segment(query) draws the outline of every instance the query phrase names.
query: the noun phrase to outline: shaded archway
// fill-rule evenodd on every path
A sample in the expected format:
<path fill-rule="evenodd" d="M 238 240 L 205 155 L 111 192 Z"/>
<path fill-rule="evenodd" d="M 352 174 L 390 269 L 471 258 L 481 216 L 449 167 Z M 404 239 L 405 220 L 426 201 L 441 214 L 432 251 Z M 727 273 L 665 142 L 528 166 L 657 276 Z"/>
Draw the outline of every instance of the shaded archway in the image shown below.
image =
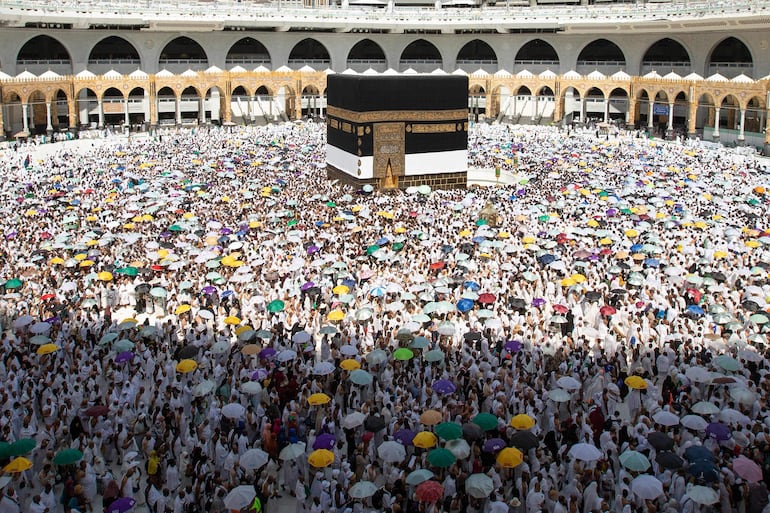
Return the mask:
<path fill-rule="evenodd" d="M 143 87 L 135 87 L 128 93 L 129 115 L 129 123 L 132 130 L 139 130 L 143 129 L 145 124 L 150 120 L 150 105 L 148 92 Z"/>
<path fill-rule="evenodd" d="M 225 118 L 226 112 L 226 96 L 223 90 L 216 86 L 212 86 L 205 92 L 203 104 L 203 114 L 201 117 L 204 121 L 208 120 L 215 125 L 221 125 Z"/>
<path fill-rule="evenodd" d="M 586 93 L 583 99 L 585 104 L 583 111 L 587 120 L 595 122 L 603 122 L 607 120 L 608 114 L 606 110 L 608 103 L 605 99 L 604 92 L 598 88 L 592 86 Z"/>
<path fill-rule="evenodd" d="M 261 65 L 272 69 L 272 63 L 270 54 L 266 47 L 259 41 L 251 37 L 247 37 L 239 40 L 231 46 L 226 57 L 226 64 L 228 67 L 239 65 L 249 69 Z"/>
<path fill-rule="evenodd" d="M 317 87 L 311 85 L 304 87 L 301 96 L 301 116 L 310 119 L 312 119 L 321 117 L 321 97 L 320 92 Z"/>
<path fill-rule="evenodd" d="M 492 91 L 491 98 L 491 104 L 488 110 L 490 116 L 496 116 L 498 121 L 510 118 L 513 104 L 511 90 L 507 87 L 502 85 L 497 87 Z"/>
<path fill-rule="evenodd" d="M 69 123 L 68 98 L 67 94 L 64 90 L 58 89 L 53 96 L 51 108 L 52 112 L 52 121 L 53 129 L 56 130 L 62 129 L 68 127 Z"/>
<path fill-rule="evenodd" d="M 512 98 L 511 115 L 511 122 L 518 123 L 523 119 L 533 117 L 535 100 L 531 89 L 527 86 L 523 85 L 516 89 Z"/>
<path fill-rule="evenodd" d="M 436 46 L 429 42 L 423 39 L 419 39 L 409 44 L 403 51 L 400 57 L 399 64 L 399 71 L 404 71 L 411 68 L 419 72 L 430 72 L 439 68 L 443 68 L 443 63 L 440 52 Z"/>
<path fill-rule="evenodd" d="M 180 73 L 190 69 L 194 71 L 205 70 L 208 66 L 208 58 L 206 53 L 202 46 L 194 40 L 186 36 L 182 36 L 174 39 L 167 44 L 161 52 L 159 60 L 159 67 L 175 73 Z"/>
<path fill-rule="evenodd" d="M 691 60 L 688 52 L 681 43 L 669 38 L 663 38 L 652 44 L 645 53 L 642 60 L 640 75 L 644 75 L 652 71 L 656 71 L 661 75 L 673 71 L 683 76 L 689 73 L 691 65 Z"/>
<path fill-rule="evenodd" d="M 288 65 L 293 69 L 298 69 L 304 66 L 309 66 L 317 70 L 322 70 L 331 66 L 330 55 L 325 46 L 315 39 L 311 38 L 306 38 L 294 45 L 289 56 Z"/>
<path fill-rule="evenodd" d="M 68 51 L 61 42 L 50 36 L 44 35 L 40 35 L 30 39 L 22 46 L 17 55 L 16 64 L 19 71 L 27 70 L 33 73 L 38 74 L 50 70 L 63 75 L 72 73 L 72 60 Z"/>
<path fill-rule="evenodd" d="M 201 96 L 198 90 L 192 86 L 187 86 L 182 92 L 180 96 L 180 119 L 183 124 L 193 124 L 198 123 L 201 118 L 202 111 L 201 100 Z"/>
<path fill-rule="evenodd" d="M 457 67 L 470 73 L 480 69 L 492 74 L 498 70 L 498 59 L 496 54 L 489 44 L 479 39 L 474 39 L 463 46 L 458 53 L 456 60 Z"/>
<path fill-rule="evenodd" d="M 95 128 L 98 126 L 99 120 L 98 97 L 94 91 L 88 88 L 79 91 L 76 95 L 76 106 L 78 113 L 78 119 L 80 127 Z"/>
<path fill-rule="evenodd" d="M 45 134 L 46 132 L 47 123 L 46 102 L 45 95 L 40 91 L 34 90 L 29 96 L 27 101 L 28 105 L 28 112 L 30 116 L 29 125 L 29 132 L 32 134 Z"/>
<path fill-rule="evenodd" d="M 606 73 L 624 68 L 626 64 L 626 60 L 624 54 L 617 44 L 606 39 L 597 39 L 585 46 L 578 55 L 576 72 L 583 74 L 587 74 L 594 70 L 598 70 Z"/>
<path fill-rule="evenodd" d="M 741 41 L 734 37 L 727 37 L 718 43 L 710 53 L 708 61 L 708 75 L 719 73 L 728 78 L 733 78 L 742 73 L 752 77 L 753 74 L 753 58 L 751 53 L 747 46 Z"/>
<path fill-rule="evenodd" d="M 348 53 L 346 67 L 354 70 L 358 72 L 363 72 L 370 68 L 380 72 L 385 71 L 387 67 L 387 63 L 385 54 L 380 45 L 369 39 L 363 39 L 355 44 Z"/>
<path fill-rule="evenodd" d="M 532 121 L 535 124 L 541 124 L 545 120 L 553 119 L 555 108 L 555 98 L 554 91 L 548 86 L 542 86 L 536 93 L 534 97 L 534 111 Z"/>
<path fill-rule="evenodd" d="M 548 69 L 558 72 L 560 64 L 558 54 L 552 45 L 541 39 L 536 39 L 528 42 L 519 49 L 514 59 L 514 68 L 513 72 L 517 73 L 526 69 L 531 72 L 538 74 Z"/>
<path fill-rule="evenodd" d="M 274 100 L 275 106 L 274 108 L 276 117 L 279 117 L 285 121 L 296 119 L 296 99 L 294 90 L 290 87 L 285 85 L 280 87 L 276 93 Z"/>
<path fill-rule="evenodd" d="M 707 93 L 703 93 L 698 99 L 698 105 L 696 109 L 696 130 L 700 130 L 703 138 L 705 139 L 708 131 L 708 140 L 711 140 L 715 118 L 715 102 L 713 97 Z"/>
<path fill-rule="evenodd" d="M 560 99 L 562 103 L 562 122 L 565 124 L 581 123 L 585 121 L 585 115 L 583 111 L 584 102 L 583 102 L 579 91 L 570 85 L 563 92 Z"/>
<path fill-rule="evenodd" d="M 102 98 L 102 102 L 103 122 L 104 126 L 112 127 L 116 128 L 121 127 L 125 124 L 127 103 L 122 92 L 114 86 L 104 91 Z"/>
<path fill-rule="evenodd" d="M 628 92 L 624 89 L 619 87 L 610 91 L 608 98 L 608 112 L 610 121 L 621 122 L 628 122 L 629 102 Z"/>
<path fill-rule="evenodd" d="M 486 92 L 483 87 L 477 84 L 473 84 L 469 89 L 468 97 L 468 103 L 469 113 L 473 121 L 478 121 L 485 117 L 486 109 Z"/>
<path fill-rule="evenodd" d="M 766 121 L 765 117 L 766 113 L 766 106 L 763 98 L 757 96 L 751 98 L 748 102 L 745 110 L 744 131 L 750 133 L 754 133 L 761 134 L 766 126 Z"/>
<path fill-rule="evenodd" d="M 89 70 L 97 74 L 106 72 L 112 69 L 124 74 L 130 73 L 141 66 L 141 58 L 136 48 L 129 42 L 122 37 L 114 36 L 110 36 L 101 40 L 94 46 L 89 54 L 88 60 Z"/>
<path fill-rule="evenodd" d="M 171 125 L 176 124 L 177 119 L 176 114 L 177 97 L 175 92 L 170 87 L 166 86 L 157 91 L 157 101 L 158 123 L 162 125 Z"/>

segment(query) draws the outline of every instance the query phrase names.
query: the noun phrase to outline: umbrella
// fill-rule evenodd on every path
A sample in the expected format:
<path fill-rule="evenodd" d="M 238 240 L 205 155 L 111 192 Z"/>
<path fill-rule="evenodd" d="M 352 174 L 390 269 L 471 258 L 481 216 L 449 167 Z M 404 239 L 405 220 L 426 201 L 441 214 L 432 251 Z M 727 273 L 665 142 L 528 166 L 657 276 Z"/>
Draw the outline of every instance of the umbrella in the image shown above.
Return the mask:
<path fill-rule="evenodd" d="M 673 449 L 675 444 L 674 440 L 664 433 L 660 432 L 652 432 L 648 434 L 647 439 L 651 446 L 660 451 Z"/>
<path fill-rule="evenodd" d="M 310 406 L 316 406 L 326 404 L 331 401 L 331 397 L 324 393 L 314 393 L 308 397 L 308 402 Z"/>
<path fill-rule="evenodd" d="M 17 457 L 9 463 L 3 467 L 3 471 L 9 473 L 19 473 L 27 470 L 32 467 L 32 463 L 29 459 L 22 457 Z"/>
<path fill-rule="evenodd" d="M 483 412 L 476 415 L 471 421 L 476 424 L 484 430 L 484 431 L 488 431 L 496 429 L 498 425 L 498 419 L 493 414 Z"/>
<path fill-rule="evenodd" d="M 109 507 L 105 511 L 105 513 L 125 513 L 133 508 L 136 503 L 136 500 L 130 497 L 121 497 L 112 502 Z"/>
<path fill-rule="evenodd" d="M 692 463 L 689 467 L 690 474 L 701 480 L 708 482 L 717 482 L 720 478 L 720 473 L 714 462 L 705 460 L 699 460 Z"/>
<path fill-rule="evenodd" d="M 454 393 L 456 391 L 456 387 L 451 381 L 444 379 L 440 379 L 433 382 L 432 389 L 436 392 L 443 395 L 448 394 Z"/>
<path fill-rule="evenodd" d="M 194 371 L 198 367 L 197 363 L 193 360 L 189 359 L 182 359 L 176 366 L 177 372 L 184 373 L 188 373 Z"/>
<path fill-rule="evenodd" d="M 199 351 L 199 347 L 191 344 L 183 347 L 178 351 L 177 356 L 180 359 L 190 359 L 196 356 Z"/>
<path fill-rule="evenodd" d="M 523 453 L 519 449 L 511 447 L 506 447 L 499 452 L 496 458 L 497 463 L 501 465 L 504 468 L 514 468 L 519 465 L 523 462 Z"/>
<path fill-rule="evenodd" d="M 733 460 L 732 469 L 736 474 L 750 483 L 755 483 L 763 480 L 763 475 L 762 470 L 756 462 L 742 455 Z"/>
<path fill-rule="evenodd" d="M 369 415 L 363 423 L 366 430 L 375 433 L 380 431 L 384 429 L 389 424 L 379 415 Z"/>
<path fill-rule="evenodd" d="M 239 485 L 231 490 L 225 497 L 224 502 L 225 507 L 231 510 L 240 510 L 252 504 L 252 502 L 256 496 L 256 491 L 253 485 Z"/>
<path fill-rule="evenodd" d="M 313 449 L 323 449 L 332 450 L 336 442 L 336 439 L 334 435 L 327 433 L 323 433 L 317 436 L 313 444 Z"/>
<path fill-rule="evenodd" d="M 424 360 L 428 362 L 438 362 L 444 360 L 444 353 L 438 349 L 427 351 L 424 356 Z"/>
<path fill-rule="evenodd" d="M 714 462 L 715 461 L 715 457 L 712 451 L 705 447 L 701 445 L 694 445 L 686 448 L 684 455 L 687 460 L 691 462 L 702 460 Z"/>
<path fill-rule="evenodd" d="M 432 471 L 425 469 L 418 469 L 413 471 L 406 476 L 406 483 L 410 485 L 415 486 L 419 485 L 419 484 L 429 480 L 435 475 Z"/>
<path fill-rule="evenodd" d="M 79 461 L 83 458 L 83 454 L 80 450 L 72 448 L 68 448 L 60 451 L 54 456 L 53 463 L 57 465 L 68 465 L 73 464 Z"/>
<path fill-rule="evenodd" d="M 650 468 L 651 464 L 648 458 L 640 452 L 633 450 L 625 450 L 619 457 L 620 463 L 626 468 L 632 471 L 639 472 L 643 472 Z"/>
<path fill-rule="evenodd" d="M 445 440 L 452 440 L 460 438 L 463 434 L 462 426 L 456 423 L 452 422 L 443 422 L 435 426 L 434 431 L 437 436 Z"/>
<path fill-rule="evenodd" d="M 712 488 L 706 486 L 696 485 L 687 490 L 686 494 L 692 501 L 698 504 L 707 505 L 716 504 L 719 500 L 719 494 Z"/>
<path fill-rule="evenodd" d="M 666 469 L 676 469 L 681 468 L 684 464 L 684 460 L 680 457 L 673 453 L 669 451 L 662 451 L 657 453 L 656 458 L 656 462 L 662 467 Z"/>
<path fill-rule="evenodd" d="M 486 452 L 496 452 L 501 450 L 506 447 L 506 442 L 499 438 L 493 438 L 485 441 L 482 449 Z"/>
<path fill-rule="evenodd" d="M 257 448 L 252 448 L 243 453 L 239 459 L 240 466 L 247 470 L 255 470 L 260 468 L 268 462 L 270 456 L 264 451 Z"/>
<path fill-rule="evenodd" d="M 662 410 L 653 415 L 653 421 L 661 425 L 669 427 L 678 425 L 680 422 L 680 418 L 676 415 L 670 412 Z"/>
<path fill-rule="evenodd" d="M 350 429 L 360 426 L 365 423 L 366 417 L 363 413 L 359 412 L 354 412 L 349 414 L 343 418 L 341 423 L 343 428 Z"/>
<path fill-rule="evenodd" d="M 267 306 L 267 308 L 268 312 L 272 313 L 276 313 L 281 312 L 285 308 L 285 304 L 283 301 L 279 300 L 275 300 L 270 302 Z"/>
<path fill-rule="evenodd" d="M 94 405 L 85 410 L 84 414 L 90 417 L 95 417 L 104 416 L 109 413 L 109 407 L 105 405 Z"/>
<path fill-rule="evenodd" d="M 384 441 L 377 449 L 377 454 L 384 462 L 391 463 L 395 463 L 403 461 L 406 457 L 406 451 L 404 445 L 403 445 L 396 441 Z"/>
<path fill-rule="evenodd" d="M 371 384 L 373 380 L 373 376 L 366 371 L 360 369 L 356 369 L 351 372 L 349 378 L 352 382 L 358 385 L 365 386 Z"/>
<path fill-rule="evenodd" d="M 318 362 L 313 368 L 313 374 L 318 375 L 328 375 L 333 373 L 335 369 L 335 365 L 331 362 Z"/>
<path fill-rule="evenodd" d="M 713 422 L 708 424 L 705 431 L 707 435 L 711 437 L 721 441 L 729 439 L 731 436 L 731 429 L 727 425 L 717 422 Z"/>
<path fill-rule="evenodd" d="M 687 415 L 681 419 L 681 424 L 686 428 L 698 431 L 705 431 L 708 424 L 703 418 L 697 415 Z"/>
<path fill-rule="evenodd" d="M 416 434 L 411 443 L 416 447 L 424 449 L 427 449 L 435 447 L 438 441 L 437 437 L 434 433 L 427 431 L 423 431 Z"/>
<path fill-rule="evenodd" d="M 654 476 L 645 474 L 636 477 L 631 483 L 631 487 L 634 494 L 644 500 L 653 500 L 660 496 L 664 493 L 662 483 Z"/>
<path fill-rule="evenodd" d="M 29 453 L 35 448 L 37 444 L 36 440 L 29 438 L 23 438 L 17 440 L 10 444 L 8 448 L 8 454 L 11 456 L 21 456 Z"/>
<path fill-rule="evenodd" d="M 290 444 L 283 448 L 280 453 L 279 457 L 282 461 L 291 460 L 295 459 L 305 454 L 306 446 L 304 442 L 298 442 L 296 443 Z"/>
<path fill-rule="evenodd" d="M 221 412 L 224 417 L 231 419 L 238 419 L 244 416 L 246 410 L 241 404 L 237 403 L 229 403 L 222 408 Z"/>
<path fill-rule="evenodd" d="M 602 456 L 601 451 L 593 445 L 583 442 L 572 445 L 568 453 L 570 457 L 583 461 L 594 461 L 599 460 Z"/>
<path fill-rule="evenodd" d="M 715 365 L 727 371 L 734 372 L 741 368 L 741 364 L 736 360 L 730 356 L 722 354 L 716 357 L 713 361 Z"/>
<path fill-rule="evenodd" d="M 419 502 L 430 503 L 435 503 L 442 499 L 444 492 L 444 487 L 436 481 L 431 480 L 427 480 L 418 485 L 415 491 L 415 497 Z"/>
<path fill-rule="evenodd" d="M 638 390 L 647 388 L 647 383 L 642 377 L 633 375 L 635 376 L 630 376 L 625 379 L 624 383 L 630 388 Z"/>
<path fill-rule="evenodd" d="M 348 492 L 349 496 L 354 499 L 362 499 L 367 498 L 373 496 L 377 492 L 378 488 L 374 482 L 368 481 L 360 481 L 351 486 Z"/>
<path fill-rule="evenodd" d="M 403 445 L 407 446 L 412 445 L 413 440 L 417 433 L 408 429 L 402 428 L 397 431 L 393 434 L 393 438 L 397 441 Z"/>
<path fill-rule="evenodd" d="M 413 359 L 414 355 L 413 351 L 407 348 L 399 348 L 393 353 L 394 359 L 403 361 Z"/>
<path fill-rule="evenodd" d="M 479 473 L 469 475 L 465 482 L 465 492 L 472 497 L 479 499 L 485 499 L 490 496 L 494 489 L 493 479 L 485 474 Z"/>
<path fill-rule="evenodd" d="M 706 401 L 700 401 L 692 406 L 691 410 L 695 413 L 702 415 L 712 415 L 720 413 L 720 408 L 710 402 Z"/>
<path fill-rule="evenodd" d="M 349 371 L 360 369 L 361 365 L 357 360 L 353 359 L 345 359 L 340 362 L 340 368 Z"/>
<path fill-rule="evenodd" d="M 454 440 L 450 440 L 446 442 L 445 447 L 448 450 L 458 459 L 464 459 L 469 457 L 471 452 L 470 444 L 464 439 L 456 439 Z"/>
<path fill-rule="evenodd" d="M 334 462 L 335 458 L 333 452 L 325 449 L 317 449 L 312 452 L 308 457 L 308 462 L 313 466 L 317 468 L 321 468 L 326 467 L 330 465 Z"/>
<path fill-rule="evenodd" d="M 457 458 L 451 451 L 445 448 L 438 448 L 430 450 L 427 457 L 429 465 L 440 468 L 445 468 L 454 464 Z"/>
<path fill-rule="evenodd" d="M 566 390 L 576 390 L 581 388 L 581 383 L 576 379 L 570 376 L 563 376 L 557 380 L 557 385 L 562 388 Z"/>
<path fill-rule="evenodd" d="M 538 447 L 539 441 L 537 437 L 532 432 L 528 431 L 519 431 L 510 436 L 510 441 L 513 446 L 525 451 Z"/>
<path fill-rule="evenodd" d="M 526 414 L 518 414 L 512 418 L 510 422 L 510 426 L 516 429 L 523 430 L 531 429 L 536 423 L 535 419 L 530 416 Z"/>
<path fill-rule="evenodd" d="M 470 422 L 462 425 L 462 431 L 464 439 L 472 440 L 480 439 L 483 435 L 483 430 L 477 424 Z"/>
<path fill-rule="evenodd" d="M 571 398 L 570 394 L 566 390 L 557 388 L 552 390 L 548 391 L 548 397 L 555 402 L 568 402 Z"/>
<path fill-rule="evenodd" d="M 192 393 L 194 397 L 202 397 L 207 395 L 212 392 L 215 387 L 215 382 L 208 380 L 202 382 L 197 385 L 192 389 Z"/>
<path fill-rule="evenodd" d="M 420 415 L 420 423 L 424 425 L 430 426 L 438 424 L 442 419 L 442 413 L 436 410 L 431 409 L 426 411 Z"/>
<path fill-rule="evenodd" d="M 375 349 L 366 355 L 366 360 L 369 364 L 374 365 L 378 365 L 384 363 L 388 360 L 388 355 L 384 350 L 380 349 Z"/>
<path fill-rule="evenodd" d="M 254 381 L 249 381 L 244 383 L 240 387 L 240 391 L 245 394 L 250 395 L 254 395 L 258 394 L 262 392 L 262 386 L 258 382 Z"/>

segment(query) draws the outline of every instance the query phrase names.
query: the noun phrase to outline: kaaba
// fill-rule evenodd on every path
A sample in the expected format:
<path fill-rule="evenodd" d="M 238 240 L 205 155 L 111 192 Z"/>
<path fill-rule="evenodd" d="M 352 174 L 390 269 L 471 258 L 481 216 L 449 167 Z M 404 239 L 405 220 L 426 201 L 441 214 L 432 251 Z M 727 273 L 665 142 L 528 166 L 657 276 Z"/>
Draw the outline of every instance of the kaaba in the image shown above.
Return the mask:
<path fill-rule="evenodd" d="M 433 188 L 465 188 L 467 183 L 468 101 L 468 78 L 464 76 L 410 75 L 376 76 L 350 75 L 329 75 L 327 79 L 327 147 L 326 167 L 328 177 L 357 186 L 368 184 L 380 189 L 407 188 L 411 186 L 429 185 Z"/>

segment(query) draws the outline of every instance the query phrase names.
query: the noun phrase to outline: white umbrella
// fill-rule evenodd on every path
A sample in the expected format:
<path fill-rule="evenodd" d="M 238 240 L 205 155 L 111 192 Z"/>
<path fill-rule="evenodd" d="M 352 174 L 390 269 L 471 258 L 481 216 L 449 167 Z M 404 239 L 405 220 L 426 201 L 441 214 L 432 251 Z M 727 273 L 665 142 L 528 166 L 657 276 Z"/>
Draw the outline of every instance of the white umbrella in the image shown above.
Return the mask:
<path fill-rule="evenodd" d="M 756 395 L 751 391 L 745 388 L 738 386 L 736 386 L 729 389 L 729 393 L 732 398 L 740 403 L 744 405 L 750 405 L 754 403 L 756 399 Z"/>
<path fill-rule="evenodd" d="M 231 510 L 240 510 L 250 505 L 256 496 L 256 492 L 253 485 L 240 485 L 230 491 L 224 499 L 224 505 Z"/>
<path fill-rule="evenodd" d="M 711 381 L 712 377 L 710 372 L 706 369 L 702 367 L 691 367 L 686 370 L 685 374 L 687 378 L 696 383 L 706 383 Z"/>
<path fill-rule="evenodd" d="M 576 379 L 570 376 L 563 376 L 557 380 L 557 385 L 562 388 L 566 390 L 576 390 L 581 388 L 581 383 Z"/>
<path fill-rule="evenodd" d="M 240 418 L 244 415 L 246 410 L 241 404 L 237 403 L 232 403 L 225 405 L 222 409 L 222 415 L 230 419 L 236 419 Z"/>
<path fill-rule="evenodd" d="M 276 359 L 278 362 L 285 363 L 294 360 L 297 356 L 297 352 L 292 350 L 283 350 L 276 355 Z"/>
<path fill-rule="evenodd" d="M 668 411 L 662 410 L 653 415 L 653 420 L 657 423 L 664 426 L 672 426 L 679 425 L 681 419 L 676 415 Z"/>
<path fill-rule="evenodd" d="M 389 359 L 388 354 L 384 350 L 380 349 L 375 349 L 366 355 L 366 360 L 369 364 L 374 365 L 378 365 L 384 363 Z"/>
<path fill-rule="evenodd" d="M 264 451 L 257 448 L 253 448 L 246 451 L 239 459 L 240 466 L 247 470 L 255 470 L 260 468 L 268 462 L 270 456 Z"/>
<path fill-rule="evenodd" d="M 292 336 L 292 341 L 299 344 L 303 344 L 309 342 L 311 338 L 311 336 L 308 332 L 304 331 L 299 331 Z"/>
<path fill-rule="evenodd" d="M 348 344 L 344 344 L 340 349 L 340 353 L 346 356 L 353 356 L 358 354 L 358 350 L 355 346 Z"/>
<path fill-rule="evenodd" d="M 601 451 L 592 444 L 582 442 L 576 444 L 571 447 L 568 453 L 570 457 L 583 461 L 594 461 L 599 460 L 602 456 Z"/>
<path fill-rule="evenodd" d="M 378 456 L 388 463 L 394 463 L 403 461 L 405 459 L 406 455 L 405 447 L 396 441 L 385 441 L 377 449 Z"/>
<path fill-rule="evenodd" d="M 558 388 L 548 391 L 548 397 L 555 402 L 568 402 L 571 398 L 570 393 L 563 389 Z"/>
<path fill-rule="evenodd" d="M 719 501 L 719 495 L 713 488 L 697 485 L 691 488 L 686 493 L 692 501 L 698 504 L 709 505 L 714 504 Z"/>
<path fill-rule="evenodd" d="M 745 415 L 739 411 L 731 408 L 727 408 L 720 411 L 718 417 L 720 421 L 727 423 L 732 423 L 749 424 L 751 420 Z"/>
<path fill-rule="evenodd" d="M 695 413 L 702 415 L 711 415 L 720 413 L 720 408 L 710 402 L 706 401 L 700 401 L 692 406 L 691 410 Z"/>
<path fill-rule="evenodd" d="M 480 499 L 485 499 L 489 497 L 494 489 L 493 479 L 482 473 L 471 474 L 466 480 L 465 485 L 466 493 L 475 498 Z"/>
<path fill-rule="evenodd" d="M 469 457 L 470 453 L 470 447 L 465 439 L 459 438 L 461 439 L 450 440 L 446 442 L 445 448 L 451 452 L 457 459 L 464 459 Z"/>
<path fill-rule="evenodd" d="M 351 429 L 362 425 L 367 417 L 363 413 L 359 412 L 354 412 L 344 417 L 342 421 L 342 425 L 344 428 Z"/>
<path fill-rule="evenodd" d="M 30 333 L 37 334 L 41 334 L 46 333 L 50 330 L 51 326 L 48 322 L 39 322 L 32 325 L 29 329 Z"/>
<path fill-rule="evenodd" d="M 687 415 L 681 419 L 681 424 L 685 427 L 692 430 L 701 431 L 705 431 L 708 424 L 706 420 L 701 417 L 697 415 Z"/>
<path fill-rule="evenodd" d="M 22 328 L 32 323 L 34 319 L 31 315 L 22 315 L 13 321 L 12 327 L 16 329 Z"/>
<path fill-rule="evenodd" d="M 249 395 L 256 395 L 262 392 L 262 386 L 256 381 L 247 381 L 241 385 L 240 389 L 242 393 Z"/>
<path fill-rule="evenodd" d="M 213 391 L 215 387 L 215 382 L 208 380 L 202 382 L 197 385 L 192 389 L 192 393 L 194 397 L 201 397 L 207 395 Z"/>
<path fill-rule="evenodd" d="M 284 461 L 288 460 L 292 460 L 297 458 L 305 454 L 306 448 L 306 444 L 303 442 L 299 442 L 288 445 L 282 449 L 279 455 L 279 459 Z"/>
<path fill-rule="evenodd" d="M 638 476 L 632 481 L 631 486 L 633 493 L 642 499 L 647 500 L 653 500 L 662 495 L 663 493 L 663 486 L 660 480 L 651 475 L 644 474 L 639 476 Z"/>
<path fill-rule="evenodd" d="M 335 370 L 335 365 L 331 362 L 323 361 L 325 362 L 320 362 L 316 364 L 313 368 L 313 374 L 318 375 L 325 375 L 332 374 Z"/>
<path fill-rule="evenodd" d="M 373 482 L 369 481 L 359 481 L 350 488 L 348 492 L 351 498 L 358 499 L 362 499 L 367 498 L 372 496 L 376 493 L 378 488 Z"/>

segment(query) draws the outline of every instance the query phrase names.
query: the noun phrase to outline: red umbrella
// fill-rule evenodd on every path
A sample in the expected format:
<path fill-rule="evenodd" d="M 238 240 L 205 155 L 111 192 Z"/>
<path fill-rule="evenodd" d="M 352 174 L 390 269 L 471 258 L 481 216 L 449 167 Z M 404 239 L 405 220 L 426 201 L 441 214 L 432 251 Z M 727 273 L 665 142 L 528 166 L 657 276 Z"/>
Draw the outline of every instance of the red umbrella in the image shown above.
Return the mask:
<path fill-rule="evenodd" d="M 607 305 L 606 305 L 600 308 L 600 314 L 603 316 L 609 316 L 614 315 L 617 311 L 614 307 Z"/>
<path fill-rule="evenodd" d="M 96 405 L 87 409 L 85 412 L 86 415 L 91 417 L 106 416 L 109 412 L 109 407 L 104 405 Z"/>
<path fill-rule="evenodd" d="M 565 314 L 568 312 L 568 308 L 564 305 L 560 304 L 553 305 L 553 309 L 556 313 L 561 314 Z"/>
<path fill-rule="evenodd" d="M 699 303 L 701 299 L 702 295 L 702 293 L 698 290 L 693 288 L 689 288 L 687 289 L 686 290 L 686 294 L 690 296 L 696 303 Z"/>
<path fill-rule="evenodd" d="M 613 254 L 612 250 L 608 248 L 602 248 L 604 249 L 600 250 L 600 255 L 604 256 L 608 256 Z"/>
<path fill-rule="evenodd" d="M 434 503 L 438 501 L 443 497 L 444 487 L 436 481 L 428 480 L 418 485 L 415 493 L 415 497 L 419 502 Z"/>
<path fill-rule="evenodd" d="M 56 295 L 52 293 L 47 293 L 40 297 L 40 298 L 42 301 L 46 301 L 52 299 L 56 297 Z"/>
<path fill-rule="evenodd" d="M 156 264 L 157 265 L 152 265 L 151 268 L 154 271 L 164 271 L 165 269 L 164 267 Z"/>
<path fill-rule="evenodd" d="M 445 264 L 442 260 L 438 262 L 434 262 L 430 264 L 429 269 L 432 270 L 439 270 L 444 268 Z"/>
<path fill-rule="evenodd" d="M 481 294 L 480 294 L 477 301 L 481 304 L 489 304 L 494 303 L 496 298 L 493 294 L 487 293 L 483 293 Z"/>
<path fill-rule="evenodd" d="M 736 474 L 750 483 L 755 483 L 763 480 L 763 476 L 762 469 L 753 461 L 742 455 L 733 461 L 733 469 Z"/>

